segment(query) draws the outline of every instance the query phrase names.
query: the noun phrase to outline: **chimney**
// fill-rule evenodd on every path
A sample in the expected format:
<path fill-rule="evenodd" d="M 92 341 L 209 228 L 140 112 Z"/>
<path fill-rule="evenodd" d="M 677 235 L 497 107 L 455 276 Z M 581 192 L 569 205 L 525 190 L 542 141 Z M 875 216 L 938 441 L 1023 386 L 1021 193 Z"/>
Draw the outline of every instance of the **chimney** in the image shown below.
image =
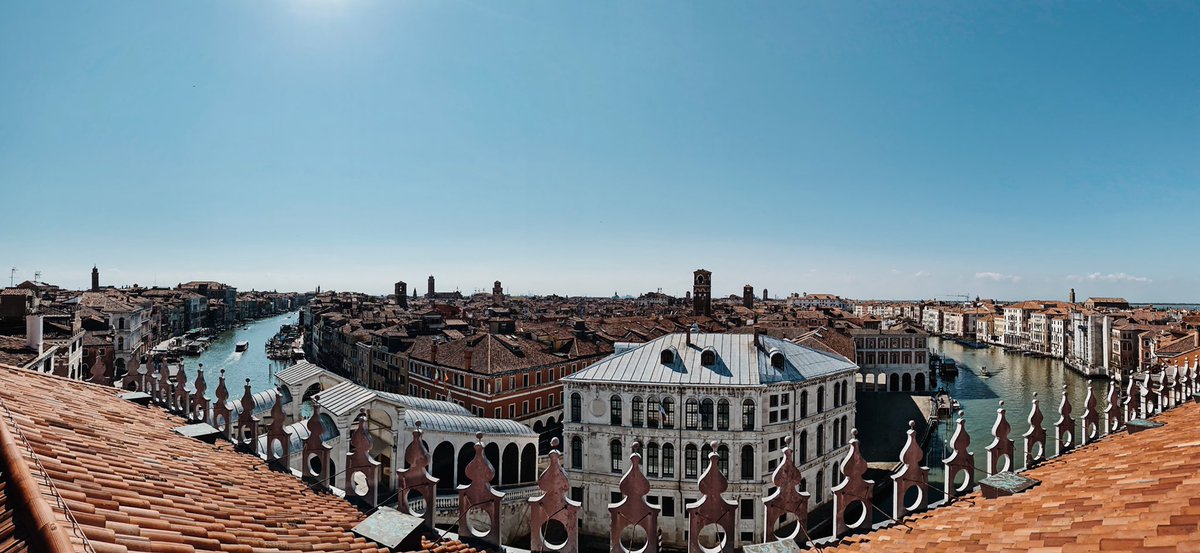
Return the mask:
<path fill-rule="evenodd" d="M 471 370 L 472 368 L 473 354 L 473 350 L 466 350 L 465 355 L 465 370 Z"/>
<path fill-rule="evenodd" d="M 692 345 L 691 334 L 691 328 L 690 324 L 687 328 L 686 333 L 686 345 L 690 347 Z"/>
<path fill-rule="evenodd" d="M 435 340 L 431 345 L 431 361 L 435 363 L 437 362 L 438 346 L 437 342 Z"/>
<path fill-rule="evenodd" d="M 35 351 L 40 355 L 43 349 L 43 316 L 40 314 L 30 314 L 26 316 L 26 332 L 27 346 Z"/>

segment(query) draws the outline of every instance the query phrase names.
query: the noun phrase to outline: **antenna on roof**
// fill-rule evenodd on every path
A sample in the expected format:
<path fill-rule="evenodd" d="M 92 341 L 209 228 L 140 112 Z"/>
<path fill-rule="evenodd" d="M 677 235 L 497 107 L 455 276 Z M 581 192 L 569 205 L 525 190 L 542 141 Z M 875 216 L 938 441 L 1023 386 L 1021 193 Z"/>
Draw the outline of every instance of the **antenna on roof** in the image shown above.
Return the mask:
<path fill-rule="evenodd" d="M 16 267 L 12 267 L 10 270 L 10 287 L 14 286 L 15 274 L 18 270 Z"/>

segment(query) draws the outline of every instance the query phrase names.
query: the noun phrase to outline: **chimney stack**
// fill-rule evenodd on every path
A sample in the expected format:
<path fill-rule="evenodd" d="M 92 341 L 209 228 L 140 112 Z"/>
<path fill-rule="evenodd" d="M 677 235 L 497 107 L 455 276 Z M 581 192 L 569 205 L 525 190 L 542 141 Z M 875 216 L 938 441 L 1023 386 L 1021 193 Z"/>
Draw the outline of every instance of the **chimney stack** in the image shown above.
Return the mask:
<path fill-rule="evenodd" d="M 473 354 L 473 350 L 466 350 L 465 355 L 465 370 L 471 370 L 472 368 Z"/>
<path fill-rule="evenodd" d="M 691 334 L 691 328 L 690 324 L 687 328 L 686 333 L 686 345 L 690 347 L 692 345 Z"/>
<path fill-rule="evenodd" d="M 30 349 L 34 350 L 40 355 L 43 350 L 43 315 L 35 313 L 26 315 L 26 333 L 27 345 Z"/>
<path fill-rule="evenodd" d="M 438 354 L 438 344 L 435 340 L 431 345 L 431 361 L 436 363 Z"/>

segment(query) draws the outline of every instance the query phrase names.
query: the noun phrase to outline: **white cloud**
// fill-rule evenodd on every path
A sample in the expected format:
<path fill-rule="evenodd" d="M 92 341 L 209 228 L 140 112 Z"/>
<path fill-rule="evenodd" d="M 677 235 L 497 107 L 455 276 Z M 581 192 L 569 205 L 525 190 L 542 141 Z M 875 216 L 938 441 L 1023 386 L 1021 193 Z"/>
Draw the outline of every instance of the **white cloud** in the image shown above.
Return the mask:
<path fill-rule="evenodd" d="M 1095 272 L 1083 276 L 1077 275 L 1068 275 L 1066 279 L 1078 282 L 1125 282 L 1148 283 L 1152 282 L 1150 278 L 1131 275 L 1122 272 L 1105 274 Z"/>
<path fill-rule="evenodd" d="M 1017 275 L 1011 275 L 995 272 L 979 272 L 975 273 L 975 279 L 988 280 L 999 282 L 1010 282 L 1014 283 L 1019 282 L 1023 279 Z"/>
<path fill-rule="evenodd" d="M 911 276 L 914 278 L 921 278 L 933 276 L 932 273 L 923 270 L 919 270 L 921 271 L 918 271 Z"/>

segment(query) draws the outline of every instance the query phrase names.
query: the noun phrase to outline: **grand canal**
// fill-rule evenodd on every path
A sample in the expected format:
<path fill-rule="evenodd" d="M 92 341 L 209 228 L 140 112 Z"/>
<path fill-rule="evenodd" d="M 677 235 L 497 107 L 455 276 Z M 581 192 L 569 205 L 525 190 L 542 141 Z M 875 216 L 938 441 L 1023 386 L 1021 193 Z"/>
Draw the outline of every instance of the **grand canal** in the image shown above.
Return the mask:
<path fill-rule="evenodd" d="M 1091 387 L 1097 399 L 1097 409 L 1104 409 L 1108 385 L 1105 379 L 1088 379 L 1068 368 L 1061 360 L 1029 357 L 1008 353 L 998 347 L 971 349 L 949 340 L 934 337 L 930 339 L 930 351 L 954 359 L 960 363 L 960 371 L 954 379 L 939 380 L 938 385 L 947 389 L 961 404 L 977 467 L 982 471 L 986 462 L 986 446 L 992 441 L 991 428 L 996 419 L 998 402 L 1004 399 L 1007 419 L 1011 426 L 1018 458 L 1023 446 L 1021 436 L 1029 428 L 1028 419 L 1035 393 L 1038 397 L 1044 418 L 1043 425 L 1048 434 L 1047 445 L 1048 453 L 1057 453 L 1052 424 L 1058 419 L 1064 385 L 1073 410 L 1073 417 L 1078 421 L 1084 410 L 1087 389 Z M 927 455 L 926 463 L 935 471 L 931 476 L 941 481 L 941 460 L 947 453 L 938 446 L 948 442 L 953 429 L 951 425 L 943 424 Z M 989 378 L 981 376 L 983 366 L 992 374 Z M 1023 463 L 1017 461 L 1017 468 L 1023 468 Z"/>
<path fill-rule="evenodd" d="M 272 386 L 271 374 L 292 363 L 288 361 L 274 361 L 267 358 L 265 345 L 278 331 L 283 324 L 296 324 L 298 315 L 293 312 L 242 324 L 213 338 L 211 344 L 200 356 L 183 358 L 187 373 L 194 379 L 199 363 L 203 363 L 210 396 L 214 393 L 219 370 L 225 369 L 226 384 L 233 398 L 240 398 L 245 380 L 249 377 L 252 391 L 259 392 Z M 243 340 L 250 342 L 246 352 L 235 352 L 235 344 Z"/>

